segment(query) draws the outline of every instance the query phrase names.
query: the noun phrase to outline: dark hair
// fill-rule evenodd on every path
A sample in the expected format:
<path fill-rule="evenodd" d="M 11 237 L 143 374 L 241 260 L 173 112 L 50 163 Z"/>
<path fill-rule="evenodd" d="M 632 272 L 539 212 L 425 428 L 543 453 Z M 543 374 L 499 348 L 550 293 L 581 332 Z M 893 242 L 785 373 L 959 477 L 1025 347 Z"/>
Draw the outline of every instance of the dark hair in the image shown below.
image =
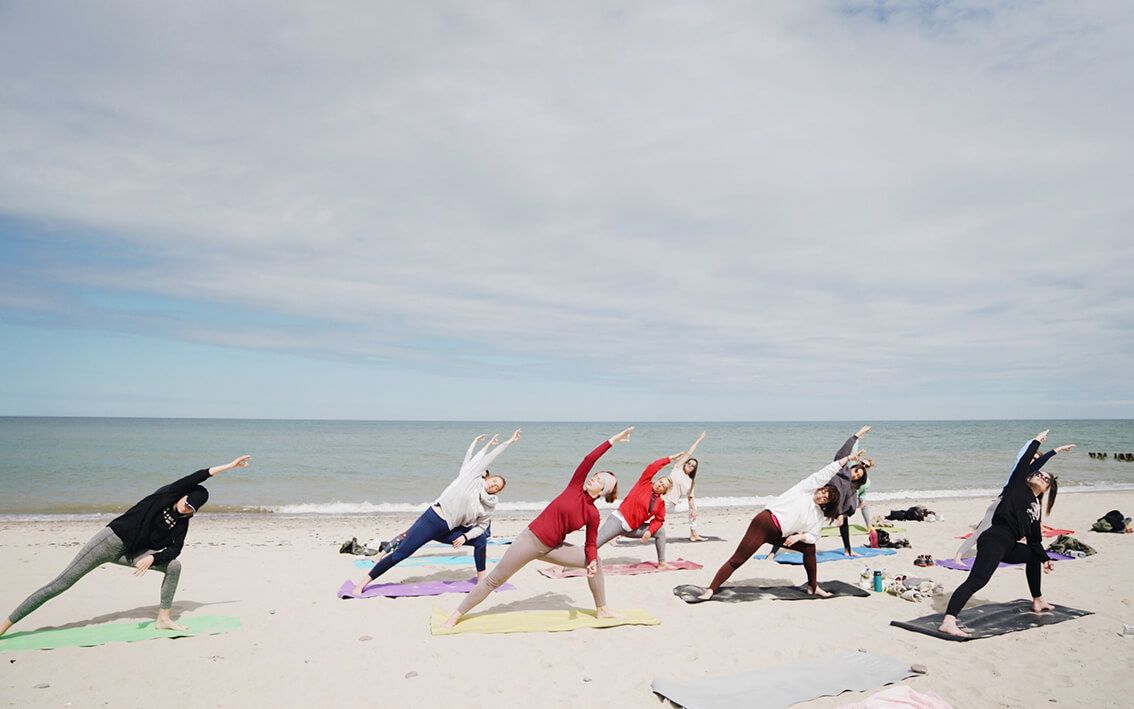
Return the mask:
<path fill-rule="evenodd" d="M 819 490 L 828 490 L 828 502 L 820 507 L 828 519 L 833 519 L 839 515 L 839 505 L 841 496 L 839 490 L 831 484 L 822 486 Z"/>
<path fill-rule="evenodd" d="M 617 499 L 618 495 L 618 482 L 615 476 L 615 483 L 610 493 L 604 498 L 607 503 L 613 503 Z M 609 474 L 613 476 L 613 472 Z"/>
<path fill-rule="evenodd" d="M 851 482 L 857 490 L 862 487 L 867 483 L 869 466 L 864 465 L 860 463 L 852 467 L 852 471 L 857 469 L 862 471 L 862 476 L 856 480 L 852 478 Z"/>
<path fill-rule="evenodd" d="M 1047 493 L 1045 493 L 1047 496 L 1046 513 L 1050 515 L 1056 499 L 1058 491 L 1058 478 L 1051 476 L 1051 481 Z M 1042 502 L 1042 495 L 1041 497 L 1041 504 Z"/>
<path fill-rule="evenodd" d="M 699 461 L 695 458 L 689 457 L 683 464 L 683 468 L 686 463 L 692 462 L 694 466 L 694 470 L 686 475 L 691 479 L 695 479 L 697 471 L 699 467 Z"/>

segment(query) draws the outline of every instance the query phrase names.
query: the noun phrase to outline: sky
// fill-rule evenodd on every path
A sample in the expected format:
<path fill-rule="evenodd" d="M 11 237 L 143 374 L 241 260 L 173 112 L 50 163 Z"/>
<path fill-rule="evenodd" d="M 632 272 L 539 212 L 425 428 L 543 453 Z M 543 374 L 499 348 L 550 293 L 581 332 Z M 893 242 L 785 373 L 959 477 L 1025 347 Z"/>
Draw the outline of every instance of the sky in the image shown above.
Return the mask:
<path fill-rule="evenodd" d="M 398 3 L 0 3 L 0 415 L 507 420 L 832 420 L 1134 417 L 1134 5 L 1123 2 L 848 2 Z"/>

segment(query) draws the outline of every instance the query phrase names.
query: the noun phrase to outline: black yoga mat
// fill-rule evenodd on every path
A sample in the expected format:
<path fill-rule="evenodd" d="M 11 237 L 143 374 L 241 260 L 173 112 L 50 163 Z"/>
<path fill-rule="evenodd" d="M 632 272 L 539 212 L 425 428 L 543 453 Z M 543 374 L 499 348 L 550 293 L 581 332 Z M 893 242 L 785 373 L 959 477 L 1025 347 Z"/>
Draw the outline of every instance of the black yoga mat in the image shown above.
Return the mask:
<path fill-rule="evenodd" d="M 972 638 L 962 638 L 941 632 L 937 629 L 945 616 L 941 613 L 925 616 L 908 621 L 892 621 L 890 625 L 948 640 L 960 641 L 985 638 L 1023 630 L 1051 625 L 1093 614 L 1092 612 L 1057 605 L 1054 611 L 1039 613 L 1032 612 L 1030 600 L 1019 599 L 1011 602 L 986 604 L 962 610 L 958 618 L 958 623 L 962 629 L 972 634 Z"/>
<path fill-rule="evenodd" d="M 747 586 L 725 586 L 718 590 L 710 601 L 743 602 L 767 599 L 780 600 L 824 600 L 824 597 L 810 594 L 803 586 L 771 586 L 767 587 Z M 821 588 L 831 593 L 833 597 L 869 597 L 871 593 L 856 586 L 839 580 L 820 582 Z M 705 591 L 704 587 L 689 585 L 682 585 L 674 588 L 673 593 L 687 603 L 696 603 L 703 602 L 696 598 Z"/>

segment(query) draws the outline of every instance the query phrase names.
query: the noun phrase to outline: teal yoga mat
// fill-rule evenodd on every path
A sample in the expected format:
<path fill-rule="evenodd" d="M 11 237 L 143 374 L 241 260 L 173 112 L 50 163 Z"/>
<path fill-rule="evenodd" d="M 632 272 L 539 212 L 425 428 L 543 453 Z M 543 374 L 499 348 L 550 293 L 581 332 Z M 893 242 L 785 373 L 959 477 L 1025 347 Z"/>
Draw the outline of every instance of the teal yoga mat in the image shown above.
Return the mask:
<path fill-rule="evenodd" d="M 230 616 L 197 616 L 178 619 L 178 623 L 187 627 L 186 631 L 157 630 L 152 621 L 143 622 L 98 624 L 80 627 L 13 632 L 0 637 L 0 652 L 27 650 L 42 650 L 66 647 L 84 647 L 123 642 L 134 642 L 162 638 L 175 638 L 224 633 L 241 628 L 240 619 Z"/>
<path fill-rule="evenodd" d="M 851 557 L 846 556 L 842 550 L 829 550 L 817 552 L 816 557 L 818 563 L 837 561 L 855 560 L 864 558 L 896 554 L 895 550 L 886 548 L 878 549 L 867 547 L 852 547 L 852 550 L 859 556 Z M 776 562 L 781 564 L 798 565 L 803 565 L 802 553 L 792 551 L 780 551 L 775 558 Z M 767 559 L 767 554 L 759 554 L 754 558 L 761 559 Z"/>

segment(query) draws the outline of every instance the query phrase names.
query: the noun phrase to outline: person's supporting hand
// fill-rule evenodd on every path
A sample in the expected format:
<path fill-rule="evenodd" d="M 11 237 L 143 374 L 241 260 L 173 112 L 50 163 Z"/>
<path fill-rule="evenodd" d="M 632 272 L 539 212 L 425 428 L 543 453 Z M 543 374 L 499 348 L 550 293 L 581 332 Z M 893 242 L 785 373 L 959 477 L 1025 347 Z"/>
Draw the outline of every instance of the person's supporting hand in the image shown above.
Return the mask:
<path fill-rule="evenodd" d="M 1064 453 L 1069 451 L 1075 448 L 1077 444 L 1065 444 L 1067 445 L 1060 446 L 1054 449 L 1056 453 Z"/>
<path fill-rule="evenodd" d="M 837 527 L 841 527 L 843 523 L 844 517 L 843 515 L 839 515 L 834 521 L 833 519 L 833 526 Z"/>
<path fill-rule="evenodd" d="M 585 568 L 586 570 L 587 577 L 590 578 L 594 577 L 597 572 L 597 559 L 587 564 Z"/>
<path fill-rule="evenodd" d="M 609 439 L 609 441 L 612 445 L 617 443 L 630 441 L 630 435 L 636 427 L 631 426 Z"/>
<path fill-rule="evenodd" d="M 466 543 L 467 540 L 464 534 L 455 539 L 452 543 L 452 547 L 456 550 Z"/>
<path fill-rule="evenodd" d="M 864 425 L 854 436 L 861 439 L 865 434 L 869 433 L 872 429 L 872 427 L 868 425 Z"/>
<path fill-rule="evenodd" d="M 137 576 L 141 576 L 151 567 L 154 562 L 154 556 L 149 554 L 146 555 L 135 560 L 134 565 L 136 570 L 133 575 Z"/>
<path fill-rule="evenodd" d="M 1036 435 L 1034 439 L 1035 440 L 1042 444 L 1042 443 L 1046 442 L 1050 429 L 1045 429 Z"/>
<path fill-rule="evenodd" d="M 789 547 L 795 544 L 803 539 L 803 535 L 798 533 L 790 535 L 783 541 L 782 547 Z"/>
<path fill-rule="evenodd" d="M 1050 560 L 1043 562 L 1043 569 L 1045 573 L 1051 573 L 1054 569 L 1054 562 Z"/>
<path fill-rule="evenodd" d="M 644 544 L 649 543 L 651 539 L 651 534 L 647 531 L 641 538 L 641 542 Z"/>
<path fill-rule="evenodd" d="M 208 472 L 212 476 L 236 468 L 248 466 L 251 459 L 251 455 L 243 455 L 226 464 L 210 468 Z"/>

